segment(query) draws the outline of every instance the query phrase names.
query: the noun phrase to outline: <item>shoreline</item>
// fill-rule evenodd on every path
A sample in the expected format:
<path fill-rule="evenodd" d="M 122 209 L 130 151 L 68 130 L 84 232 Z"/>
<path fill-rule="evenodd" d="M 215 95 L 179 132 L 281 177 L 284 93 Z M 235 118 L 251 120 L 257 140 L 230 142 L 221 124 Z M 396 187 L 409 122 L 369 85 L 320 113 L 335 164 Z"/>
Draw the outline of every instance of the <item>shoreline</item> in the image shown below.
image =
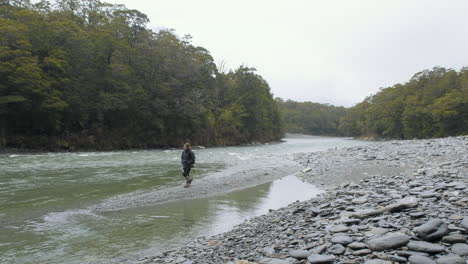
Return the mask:
<path fill-rule="evenodd" d="M 178 149 L 182 146 L 172 146 L 171 145 L 158 147 L 128 148 L 103 149 L 91 148 L 79 148 L 75 149 L 55 148 L 50 149 L 48 148 L 26 148 L 6 147 L 0 146 L 0 154 L 30 154 L 53 153 L 77 153 L 100 152 L 107 152 L 130 151 L 146 151 L 169 150 Z M 356 140 L 360 140 L 370 142 L 383 142 L 387 140 L 374 140 L 356 137 L 356 138 L 344 136 L 330 135 L 314 135 L 295 133 L 285 133 L 284 137 L 278 140 L 265 142 L 258 141 L 254 141 L 247 143 L 238 144 L 230 145 L 206 145 L 208 146 L 196 145 L 192 146 L 193 149 L 218 148 L 216 147 L 237 147 L 262 145 L 277 144 L 284 143 L 286 138 L 291 137 L 308 137 L 331 138 L 347 138 Z"/>
<path fill-rule="evenodd" d="M 159 150 L 163 151 L 165 150 L 182 149 L 182 145 L 178 146 L 172 146 L 172 145 L 157 147 L 129 148 L 100 149 L 96 148 L 78 148 L 74 149 L 56 148 L 26 148 L 4 147 L 0 146 L 0 154 L 29 154 L 52 153 L 76 153 L 99 152 L 107 152 L 130 151 L 155 151 Z M 258 145 L 279 144 L 284 142 L 284 138 L 273 141 L 264 142 L 258 141 L 254 141 L 247 143 L 228 145 L 193 145 L 192 148 L 195 149 L 216 148 L 219 147 L 234 147 L 253 146 Z"/>
<path fill-rule="evenodd" d="M 308 201 L 293 204 L 265 215 L 248 220 L 230 231 L 213 237 L 196 239 L 181 248 L 165 252 L 146 258 L 138 263 L 237 263 L 281 263 L 332 263 L 335 259 L 343 263 L 389 263 L 408 260 L 412 255 L 423 255 L 432 261 L 451 257 L 457 258 L 449 254 L 461 253 L 449 243 L 450 237 L 436 245 L 443 247 L 442 251 L 428 253 L 416 247 L 418 254 L 403 253 L 398 251 L 415 251 L 414 244 L 419 245 L 425 241 L 413 231 L 415 227 L 438 217 L 450 227 L 445 236 L 453 236 L 464 242 L 457 246 L 463 248 L 468 238 L 468 225 L 465 230 L 461 223 L 463 217 L 468 216 L 468 137 L 452 137 L 439 139 L 376 142 L 372 144 L 355 147 L 294 155 L 294 160 L 304 168 L 309 168 L 307 172 L 297 174 L 301 179 L 326 189 L 326 193 Z M 418 201 L 416 206 L 405 209 L 400 208 L 394 213 L 385 212 L 362 218 L 351 216 L 365 209 L 370 210 L 387 206 L 392 206 L 405 197 L 415 197 Z M 373 248 L 371 243 L 373 239 L 392 240 L 391 233 L 403 233 L 406 243 L 383 250 Z M 352 241 L 348 243 L 336 243 L 337 235 Z M 434 201 L 444 203 L 445 207 L 430 207 Z M 451 215 L 440 215 L 440 211 L 451 211 Z M 326 262 L 315 262 L 314 258 L 321 259 Z M 456 202 L 461 203 L 464 207 L 457 206 Z M 303 262 L 308 256 L 310 262 Z M 456 255 L 466 260 L 466 256 Z M 413 218 L 410 214 L 419 216 Z M 328 262 L 323 259 L 329 258 Z"/>
<path fill-rule="evenodd" d="M 190 188 L 184 188 L 180 185 L 138 193 L 132 193 L 119 195 L 92 206 L 90 209 L 99 213 L 119 210 L 127 208 L 131 205 L 136 204 L 141 207 L 148 206 L 153 206 L 178 201 L 213 197 L 257 186 L 263 184 L 279 179 L 285 176 L 294 174 L 301 167 L 295 162 L 286 158 L 283 159 L 284 164 L 279 167 L 275 160 L 267 163 L 265 168 L 260 170 L 256 167 L 257 162 L 244 163 L 241 167 L 233 165 L 229 167 L 221 169 L 221 170 L 199 178 L 197 174 L 197 167 L 194 168 L 194 175 L 195 179 Z"/>

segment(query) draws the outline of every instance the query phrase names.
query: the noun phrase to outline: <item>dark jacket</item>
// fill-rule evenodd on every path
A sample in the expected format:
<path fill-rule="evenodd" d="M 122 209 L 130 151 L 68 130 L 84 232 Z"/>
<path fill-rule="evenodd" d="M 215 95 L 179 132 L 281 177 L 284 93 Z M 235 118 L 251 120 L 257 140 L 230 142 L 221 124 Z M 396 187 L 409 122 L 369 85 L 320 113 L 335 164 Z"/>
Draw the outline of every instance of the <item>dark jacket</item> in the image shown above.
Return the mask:
<path fill-rule="evenodd" d="M 188 167 L 192 167 L 195 162 L 195 155 L 193 151 L 191 150 L 184 150 L 183 152 L 182 150 L 181 160 L 181 164 L 185 167 L 190 166 Z"/>

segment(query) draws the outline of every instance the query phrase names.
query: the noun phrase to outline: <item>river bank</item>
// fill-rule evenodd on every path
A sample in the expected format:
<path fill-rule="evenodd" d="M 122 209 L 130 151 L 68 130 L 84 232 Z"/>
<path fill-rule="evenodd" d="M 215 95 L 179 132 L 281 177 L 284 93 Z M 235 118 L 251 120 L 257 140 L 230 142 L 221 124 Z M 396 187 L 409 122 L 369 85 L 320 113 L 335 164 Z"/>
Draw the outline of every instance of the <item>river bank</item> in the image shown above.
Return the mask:
<path fill-rule="evenodd" d="M 247 221 L 228 232 L 216 236 L 199 238 L 182 247 L 143 259 L 142 263 L 260 263 L 404 263 L 455 263 L 466 264 L 468 248 L 468 138 L 462 137 L 437 139 L 378 142 L 363 146 L 358 146 L 312 153 L 294 154 L 294 159 L 302 165 L 303 173 L 297 174 L 302 180 L 321 185 L 327 189 L 326 193 L 310 200 L 294 204 Z"/>

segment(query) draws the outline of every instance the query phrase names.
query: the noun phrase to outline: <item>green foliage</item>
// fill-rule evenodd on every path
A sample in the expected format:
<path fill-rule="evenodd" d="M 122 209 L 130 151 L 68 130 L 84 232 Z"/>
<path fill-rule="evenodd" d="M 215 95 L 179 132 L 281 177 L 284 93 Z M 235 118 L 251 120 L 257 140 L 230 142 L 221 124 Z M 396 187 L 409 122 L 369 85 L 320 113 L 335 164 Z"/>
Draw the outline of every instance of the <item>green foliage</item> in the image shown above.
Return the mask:
<path fill-rule="evenodd" d="M 392 138 L 403 139 L 439 137 L 468 134 L 468 69 L 464 68 L 460 72 L 435 66 L 432 70 L 426 70 L 418 73 L 408 82 L 404 84 L 399 84 L 384 89 L 348 110 L 347 114 L 340 120 L 340 131 L 345 134 L 355 136 L 361 136 L 377 138 Z"/>
<path fill-rule="evenodd" d="M 45 0 L 33 5 L 28 1 L 16 0 L 0 4 L 0 144 L 12 147 L 44 148 L 99 149 L 178 146 L 187 141 L 197 144 L 210 145 L 237 144 L 258 141 L 278 140 L 281 136 L 279 112 L 266 81 L 251 68 L 242 67 L 227 73 L 219 72 L 210 54 L 205 48 L 192 46 L 189 35 L 181 39 L 171 31 L 153 32 L 145 26 L 149 21 L 146 15 L 136 10 L 130 10 L 121 5 L 113 5 L 94 0 L 59 0 L 53 5 Z"/>
<path fill-rule="evenodd" d="M 276 100 L 281 110 L 279 111 L 283 114 L 284 128 L 286 132 L 316 135 L 329 135 L 331 136 L 342 135 L 338 129 L 340 119 L 345 115 L 346 111 L 345 107 L 339 107 L 326 104 L 322 104 L 309 102 L 297 102 L 289 100 L 285 101 L 278 98 Z"/>

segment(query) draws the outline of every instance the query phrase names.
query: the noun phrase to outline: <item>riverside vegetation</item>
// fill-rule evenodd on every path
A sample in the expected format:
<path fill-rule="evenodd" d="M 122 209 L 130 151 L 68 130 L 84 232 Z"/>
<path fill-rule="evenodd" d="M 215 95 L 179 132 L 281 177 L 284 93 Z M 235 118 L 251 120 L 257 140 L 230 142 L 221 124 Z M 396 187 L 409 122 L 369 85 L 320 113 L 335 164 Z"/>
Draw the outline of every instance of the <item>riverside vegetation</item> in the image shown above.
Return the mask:
<path fill-rule="evenodd" d="M 339 135 L 391 139 L 405 139 L 443 137 L 468 134 L 468 68 L 463 68 L 458 72 L 452 69 L 447 69 L 440 67 L 436 67 L 431 70 L 425 70 L 414 75 L 408 82 L 381 89 L 378 93 L 367 98 L 353 107 L 347 109 L 330 105 L 307 102 L 301 103 L 290 101 L 277 100 L 284 116 L 285 131 L 321 135 Z"/>
<path fill-rule="evenodd" d="M 266 81 L 251 68 L 242 66 L 235 70 L 226 71 L 217 67 L 207 49 L 191 45 L 190 36 L 179 37 L 171 30 L 152 31 L 147 27 L 148 19 L 146 15 L 136 10 L 130 10 L 121 5 L 113 5 L 94 0 L 60 0 L 52 4 L 44 0 L 32 5 L 27 1 L 1 1 L 0 7 L 0 146 L 23 148 L 56 149 L 115 149 L 177 146 L 186 141 L 203 145 L 231 145 L 259 141 L 263 142 L 279 140 L 282 136 L 277 106 Z"/>
<path fill-rule="evenodd" d="M 55 150 L 147 148 L 177 146 L 186 141 L 202 145 L 229 145 L 280 140 L 284 131 L 321 135 L 336 135 L 403 139 L 451 136 L 468 133 L 468 68 L 463 68 L 459 72 L 439 67 L 416 74 L 409 82 L 384 89 L 351 108 L 347 108 L 308 102 L 301 103 L 279 99 L 274 100 L 267 82 L 251 68 L 243 66 L 228 72 L 223 65 L 217 67 L 207 49 L 192 45 L 190 36 L 179 37 L 173 30 L 154 31 L 146 27 L 149 21 L 146 15 L 137 10 L 93 0 L 59 0 L 55 2 L 42 1 L 32 4 L 27 0 L 0 1 L 0 116 L 0 147 Z"/>
<path fill-rule="evenodd" d="M 171 250 L 141 261 L 146 264 L 163 263 L 202 263 L 261 264 L 338 263 L 393 264 L 400 263 L 423 264 L 467 264 L 468 258 L 468 137 L 438 139 L 395 141 L 296 155 L 297 161 L 304 166 L 310 166 L 299 177 L 313 183 L 321 183 L 328 178 L 335 179 L 328 184 L 328 192 L 308 201 L 294 203 L 286 207 L 246 221 L 229 232 L 211 237 L 201 237 L 178 249 Z"/>

